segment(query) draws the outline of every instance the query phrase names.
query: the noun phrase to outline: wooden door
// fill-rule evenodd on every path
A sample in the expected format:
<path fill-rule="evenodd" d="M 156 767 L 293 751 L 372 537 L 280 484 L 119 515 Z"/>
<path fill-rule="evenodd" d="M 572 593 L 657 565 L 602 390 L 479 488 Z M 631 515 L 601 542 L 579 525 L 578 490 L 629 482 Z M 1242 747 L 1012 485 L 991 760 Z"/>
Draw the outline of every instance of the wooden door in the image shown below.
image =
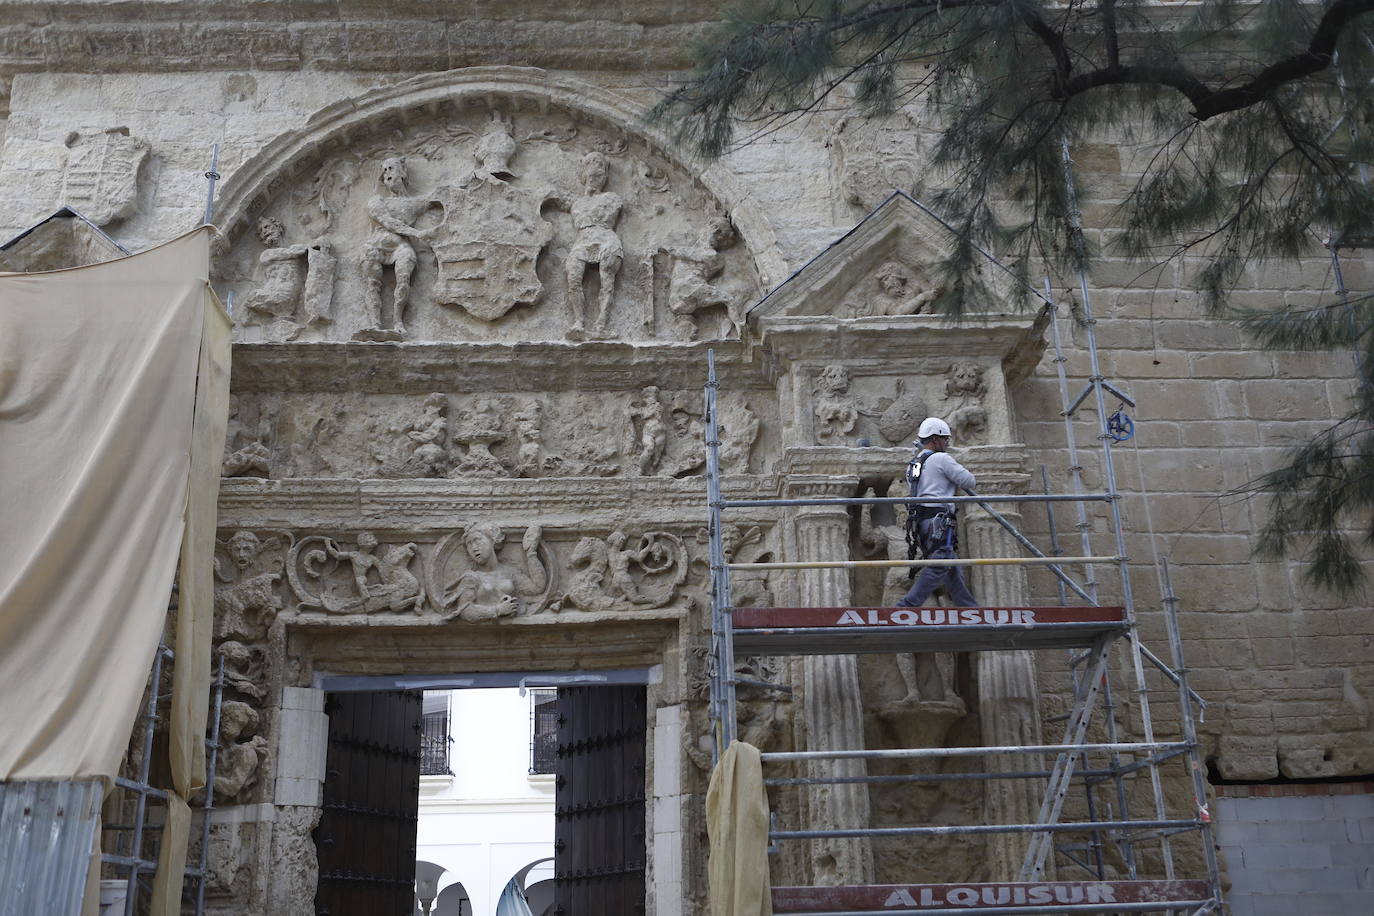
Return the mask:
<path fill-rule="evenodd" d="M 568 916 L 637 916 L 645 912 L 645 823 L 646 699 L 643 687 L 559 687 L 557 723 L 554 912 Z"/>
<path fill-rule="evenodd" d="M 314 833 L 319 857 L 319 877 L 315 909 L 317 916 L 413 916 L 421 736 L 422 693 L 418 691 L 328 694 L 325 708 L 330 720 L 322 817 Z"/>

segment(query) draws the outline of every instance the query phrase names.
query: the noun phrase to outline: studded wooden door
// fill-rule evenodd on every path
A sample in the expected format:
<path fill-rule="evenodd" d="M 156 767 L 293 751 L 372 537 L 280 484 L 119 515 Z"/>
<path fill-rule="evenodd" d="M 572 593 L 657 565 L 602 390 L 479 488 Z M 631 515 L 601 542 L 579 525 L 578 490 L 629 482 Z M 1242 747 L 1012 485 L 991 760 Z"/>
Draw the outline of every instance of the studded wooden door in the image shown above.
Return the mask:
<path fill-rule="evenodd" d="M 328 694 L 329 734 L 322 814 L 315 836 L 319 859 L 319 876 L 315 909 L 317 916 L 410 916 L 414 911 L 415 860 L 421 737 L 422 693 L 417 691 Z"/>
<path fill-rule="evenodd" d="M 559 687 L 556 764 L 555 875 L 555 912 L 567 916 L 636 916 L 645 912 L 645 785 L 646 699 L 643 687 Z"/>

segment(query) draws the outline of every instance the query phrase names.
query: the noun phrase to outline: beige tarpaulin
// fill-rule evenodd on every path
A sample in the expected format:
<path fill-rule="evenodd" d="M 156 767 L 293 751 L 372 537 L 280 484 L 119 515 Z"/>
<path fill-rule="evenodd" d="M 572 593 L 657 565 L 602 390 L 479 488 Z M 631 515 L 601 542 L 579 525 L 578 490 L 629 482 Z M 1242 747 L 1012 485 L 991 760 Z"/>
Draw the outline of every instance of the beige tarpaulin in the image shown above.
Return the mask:
<path fill-rule="evenodd" d="M 0 507 L 0 698 L 0 779 L 113 778 L 124 753 L 159 636 L 179 553 L 184 558 L 171 723 L 174 787 L 184 798 L 204 783 L 204 733 L 209 679 L 214 509 L 227 410 L 229 326 L 208 288 L 209 229 L 201 229 L 149 251 L 116 261 L 51 273 L 0 275 Z"/>
<path fill-rule="evenodd" d="M 768 853 L 769 811 L 762 775 L 760 752 L 751 745 L 736 740 L 728 748 L 712 771 L 707 794 L 707 825 L 709 840 L 709 895 L 711 916 L 772 916 Z"/>

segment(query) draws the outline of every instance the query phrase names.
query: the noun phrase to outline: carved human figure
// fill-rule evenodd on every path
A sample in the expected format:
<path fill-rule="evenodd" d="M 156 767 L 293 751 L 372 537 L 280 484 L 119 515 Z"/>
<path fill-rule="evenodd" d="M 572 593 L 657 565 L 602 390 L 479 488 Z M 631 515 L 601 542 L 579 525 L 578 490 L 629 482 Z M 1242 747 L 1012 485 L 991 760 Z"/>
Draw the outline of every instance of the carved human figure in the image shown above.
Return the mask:
<path fill-rule="evenodd" d="M 672 424 L 677 452 L 677 456 L 665 473 L 672 477 L 683 477 L 700 473 L 706 462 L 705 430 L 700 420 L 681 407 L 675 407 L 672 412 Z"/>
<path fill-rule="evenodd" d="M 832 364 L 823 368 L 813 384 L 815 432 L 816 439 L 822 444 L 841 444 L 856 425 L 858 417 L 856 402 L 850 391 L 851 379 L 848 371 L 844 366 Z"/>
<path fill-rule="evenodd" d="M 515 174 L 510 167 L 510 163 L 518 148 L 517 143 L 511 133 L 509 124 L 498 111 L 493 113 L 483 133 L 474 146 L 473 155 L 478 163 L 473 176 L 480 181 L 490 181 L 505 183 L 515 178 Z"/>
<path fill-rule="evenodd" d="M 240 408 L 232 402 L 226 430 L 225 451 L 221 469 L 221 477 L 254 476 L 265 478 L 270 476 L 270 450 L 266 443 L 271 437 L 272 425 L 265 417 L 259 422 L 256 430 L 251 429 L 240 417 Z"/>
<path fill-rule="evenodd" d="M 436 392 L 428 395 L 423 403 L 421 416 L 411 425 L 406 434 L 414 449 L 413 456 L 414 462 L 422 476 L 433 477 L 443 476 L 448 455 L 444 443 L 447 432 L 447 415 L 448 399 L 444 394 Z"/>
<path fill-rule="evenodd" d="M 727 218 L 718 216 L 711 219 L 703 230 L 700 240 L 695 246 L 674 251 L 669 300 L 669 311 L 675 316 L 674 327 L 681 338 L 695 340 L 700 330 L 695 320 L 696 313 L 719 306 L 725 309 L 734 335 L 740 335 L 743 317 L 739 307 L 743 301 L 741 297 L 712 282 L 723 272 L 724 264 L 723 253 L 737 242 L 736 232 Z"/>
<path fill-rule="evenodd" d="M 379 177 L 386 193 L 372 197 L 367 204 L 367 212 L 375 227 L 367 239 L 360 259 L 365 285 L 364 311 L 366 325 L 353 336 L 360 340 L 392 340 L 405 338 L 404 316 L 409 302 L 412 276 L 417 262 L 417 254 L 413 243 L 427 239 L 427 233 L 415 226 L 432 202 L 425 199 L 407 195 L 407 169 L 404 158 L 394 157 L 383 160 Z M 382 287 L 386 266 L 393 267 L 395 280 L 393 295 L 393 328 L 387 329 L 381 327 Z"/>
<path fill-rule="evenodd" d="M 392 547 L 380 556 L 375 552 L 379 541 L 373 533 L 364 531 L 357 536 L 357 549 L 352 551 L 341 550 L 333 540 L 326 541 L 326 548 L 330 555 L 351 565 L 354 581 L 360 596 L 361 607 L 352 606 L 348 610 L 361 610 L 364 614 L 379 611 L 401 612 L 410 609 L 417 613 L 423 613 L 426 596 L 421 582 L 408 568 L 418 551 L 417 545 L 413 543 Z"/>
<path fill-rule="evenodd" d="M 627 412 L 632 434 L 636 442 L 635 460 L 638 473 L 642 476 L 651 476 L 661 463 L 666 446 L 668 429 L 664 416 L 664 407 L 659 397 L 658 386 L 645 386 L 638 401 L 632 402 Z"/>
<path fill-rule="evenodd" d="M 215 781 L 215 803 L 220 804 L 233 802 L 256 784 L 259 767 L 268 755 L 268 741 L 256 733 L 260 723 L 259 714 L 249 704 L 231 700 L 223 703 L 220 712 L 219 751 Z"/>
<path fill-rule="evenodd" d="M 760 429 L 759 420 L 746 403 L 742 402 L 726 402 L 720 409 L 720 460 L 722 471 L 743 474 L 748 473 L 751 454 Z"/>
<path fill-rule="evenodd" d="M 941 294 L 939 286 L 924 290 L 917 289 L 912 272 L 904 265 L 896 261 L 890 261 L 880 267 L 875 276 L 878 286 L 878 290 L 871 303 L 867 313 L 876 316 L 898 316 L 919 314 Z"/>
<path fill-rule="evenodd" d="M 586 269 L 593 264 L 597 267 L 600 281 L 597 309 L 590 324 L 590 335 L 597 336 L 603 334 L 623 258 L 623 246 L 614 229 L 624 204 L 619 194 L 605 190 L 610 174 L 610 160 L 602 153 L 592 150 L 581 159 L 578 172 L 584 195 L 571 202 L 570 209 L 573 225 L 577 234 L 566 260 L 567 295 L 573 323 L 567 334 L 572 339 L 581 339 L 587 335 L 584 283 Z"/>
<path fill-rule="evenodd" d="M 478 522 L 467 527 L 463 535 L 463 545 L 471 565 L 459 576 L 453 587 L 454 607 L 448 618 L 458 617 L 470 621 L 481 621 L 516 615 L 524 609 L 524 599 L 540 595 L 548 586 L 548 573 L 537 553 L 543 536 L 540 526 L 527 527 L 522 541 L 523 567 L 501 562 L 498 553 L 505 540 L 505 534 L 494 522 Z"/>
<path fill-rule="evenodd" d="M 900 654 L 896 655 L 897 667 L 907 694 L 893 706 L 901 708 L 916 702 L 954 704 L 963 712 L 963 702 L 954 689 L 952 667 L 937 653 Z M 893 505 L 897 517 L 892 524 L 878 524 L 873 521 L 873 505 L 864 505 L 860 518 L 860 541 L 869 554 L 891 560 L 908 560 L 906 533 L 906 506 Z M 883 585 L 882 606 L 893 607 L 910 586 L 908 568 L 898 567 L 887 570 Z M 890 484 L 888 492 L 895 495 L 905 491 L 905 479 L 897 479 Z M 865 495 L 876 495 L 871 488 Z"/>
<path fill-rule="evenodd" d="M 303 295 L 305 299 L 305 325 L 297 325 L 290 337 L 298 336 L 304 326 L 330 321 L 334 260 L 327 240 L 319 238 L 307 244 L 283 246 L 285 228 L 279 219 L 264 216 L 258 223 L 257 233 L 265 248 L 258 258 L 263 272 L 261 283 L 244 299 L 244 311 L 263 323 L 282 322 L 295 323 L 295 313 Z M 313 271 L 316 276 L 310 277 L 308 271 Z"/>
<path fill-rule="evenodd" d="M 262 701 L 266 697 L 267 689 L 264 680 L 265 657 L 262 648 L 251 647 L 235 640 L 226 640 L 217 647 L 218 654 L 224 661 L 225 689 Z"/>
<path fill-rule="evenodd" d="M 526 399 L 512 416 L 519 444 L 514 475 L 518 477 L 535 477 L 540 469 L 542 447 L 541 438 L 542 404 L 534 399 Z"/>
<path fill-rule="evenodd" d="M 263 541 L 253 531 L 239 530 L 222 545 L 231 562 L 231 568 L 225 568 L 218 555 L 215 559 L 213 574 L 218 583 L 215 589 L 215 635 L 218 640 L 233 639 L 254 642 L 265 638 L 283 603 L 276 590 L 283 575 L 279 572 L 252 573 L 258 566 L 260 555 L 281 548 L 281 540 L 275 537 Z"/>

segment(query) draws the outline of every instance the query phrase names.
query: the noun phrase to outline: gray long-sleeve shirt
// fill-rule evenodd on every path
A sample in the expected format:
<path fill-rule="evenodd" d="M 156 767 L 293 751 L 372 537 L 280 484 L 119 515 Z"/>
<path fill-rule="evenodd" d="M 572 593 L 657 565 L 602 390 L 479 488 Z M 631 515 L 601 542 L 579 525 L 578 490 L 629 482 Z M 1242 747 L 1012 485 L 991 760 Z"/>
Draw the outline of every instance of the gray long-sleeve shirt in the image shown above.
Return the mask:
<path fill-rule="evenodd" d="M 954 496 L 959 488 L 970 490 L 975 486 L 975 476 L 945 452 L 933 452 L 925 458 L 920 475 L 916 482 L 916 491 L 913 495 L 920 497 L 947 497 Z M 949 510 L 954 509 L 954 504 L 947 504 L 943 507 Z"/>

